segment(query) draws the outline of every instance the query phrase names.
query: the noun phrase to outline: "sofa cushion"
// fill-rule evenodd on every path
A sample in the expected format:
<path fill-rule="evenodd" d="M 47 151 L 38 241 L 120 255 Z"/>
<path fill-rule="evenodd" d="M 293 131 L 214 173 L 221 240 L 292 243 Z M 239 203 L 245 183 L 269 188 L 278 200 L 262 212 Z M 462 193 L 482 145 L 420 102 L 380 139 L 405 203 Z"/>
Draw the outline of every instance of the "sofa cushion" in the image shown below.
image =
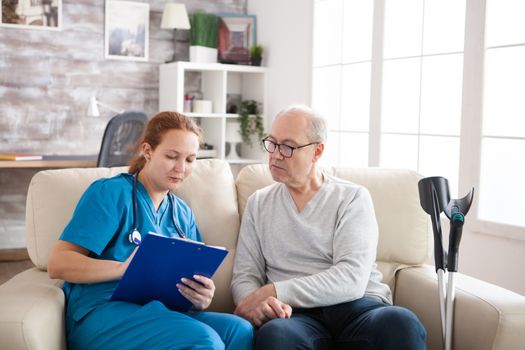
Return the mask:
<path fill-rule="evenodd" d="M 408 265 L 420 265 L 425 263 L 430 255 L 432 244 L 428 223 L 428 215 L 422 210 L 419 199 L 418 184 L 421 176 L 411 170 L 373 168 L 356 168 L 354 169 L 336 169 L 330 173 L 340 178 L 362 185 L 368 189 L 373 199 L 380 233 L 378 245 L 377 260 L 388 262 L 396 262 Z"/>
<path fill-rule="evenodd" d="M 92 182 L 99 178 L 110 177 L 128 170 L 125 166 L 117 168 L 93 168 L 46 170 L 39 172 L 33 176 L 29 186 L 26 205 L 26 235 L 27 247 L 30 258 L 37 268 L 46 270 L 49 255 L 55 243 L 70 219 L 78 201 L 85 190 Z"/>

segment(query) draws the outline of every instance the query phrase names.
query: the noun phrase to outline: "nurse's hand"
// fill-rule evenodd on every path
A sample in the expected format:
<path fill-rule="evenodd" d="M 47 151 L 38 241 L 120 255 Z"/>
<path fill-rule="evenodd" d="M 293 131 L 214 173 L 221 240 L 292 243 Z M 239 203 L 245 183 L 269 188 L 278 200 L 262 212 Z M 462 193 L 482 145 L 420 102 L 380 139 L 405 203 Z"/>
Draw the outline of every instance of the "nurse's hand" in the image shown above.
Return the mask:
<path fill-rule="evenodd" d="M 121 278 L 127 269 L 131 261 L 136 253 L 138 249 L 138 246 L 137 246 L 126 260 L 122 263 L 121 268 L 121 274 L 120 276 Z"/>
<path fill-rule="evenodd" d="M 181 281 L 183 283 L 178 283 L 177 287 L 179 291 L 184 297 L 190 301 L 197 310 L 203 310 L 207 308 L 210 304 L 213 298 L 215 290 L 215 286 L 213 280 L 203 276 L 199 275 L 194 275 L 193 277 L 195 281 L 186 278 L 182 278 Z"/>

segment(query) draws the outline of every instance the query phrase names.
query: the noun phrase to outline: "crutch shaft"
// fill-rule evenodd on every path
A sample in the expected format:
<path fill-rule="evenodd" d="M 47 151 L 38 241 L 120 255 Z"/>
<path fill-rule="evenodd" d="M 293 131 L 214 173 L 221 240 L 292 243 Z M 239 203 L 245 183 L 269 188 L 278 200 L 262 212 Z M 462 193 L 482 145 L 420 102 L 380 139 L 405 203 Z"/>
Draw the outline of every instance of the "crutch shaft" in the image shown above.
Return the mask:
<path fill-rule="evenodd" d="M 443 269 L 437 269 L 438 279 L 438 287 L 439 299 L 440 311 L 442 331 L 443 344 L 445 344 L 446 336 L 445 338 L 446 332 L 446 309 L 445 305 L 446 301 L 446 292 L 445 277 L 445 273 Z"/>
<path fill-rule="evenodd" d="M 453 330 L 454 311 L 455 289 L 455 272 L 450 272 L 449 270 L 448 275 L 447 291 L 446 302 L 446 333 L 445 350 L 452 350 Z"/>

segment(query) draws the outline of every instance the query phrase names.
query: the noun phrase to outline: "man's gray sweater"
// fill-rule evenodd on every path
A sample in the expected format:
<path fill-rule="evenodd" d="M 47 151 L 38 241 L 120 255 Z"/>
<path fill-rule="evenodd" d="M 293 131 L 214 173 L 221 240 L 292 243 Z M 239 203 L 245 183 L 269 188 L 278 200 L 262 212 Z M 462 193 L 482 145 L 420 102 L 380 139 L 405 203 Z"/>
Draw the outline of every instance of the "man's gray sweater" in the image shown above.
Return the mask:
<path fill-rule="evenodd" d="M 364 187 L 324 174 L 324 183 L 300 214 L 285 184 L 277 183 L 257 191 L 248 200 L 242 220 L 233 273 L 232 290 L 235 302 L 238 303 L 250 294 L 267 283 L 274 283 L 278 299 L 294 307 L 308 308 L 333 305 L 354 300 L 367 295 L 373 295 L 388 303 L 392 302 L 389 287 L 381 281 L 382 277 L 375 264 L 378 235 L 378 229 L 371 197 Z"/>

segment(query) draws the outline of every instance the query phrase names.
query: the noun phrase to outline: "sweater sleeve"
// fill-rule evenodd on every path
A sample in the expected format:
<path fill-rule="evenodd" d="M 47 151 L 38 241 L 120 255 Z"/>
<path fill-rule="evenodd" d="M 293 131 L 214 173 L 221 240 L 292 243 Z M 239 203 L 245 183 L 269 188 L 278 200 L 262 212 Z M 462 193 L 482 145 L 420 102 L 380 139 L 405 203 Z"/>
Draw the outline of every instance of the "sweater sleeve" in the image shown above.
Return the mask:
<path fill-rule="evenodd" d="M 295 307 L 317 307 L 331 305 L 354 300 L 363 297 L 375 262 L 378 237 L 378 230 L 371 198 L 366 188 L 360 188 L 338 216 L 333 242 L 333 265 L 326 270 L 312 275 L 291 279 L 274 283 L 278 299 Z"/>
<path fill-rule="evenodd" d="M 231 286 L 234 302 L 237 304 L 253 292 L 264 285 L 267 280 L 265 273 L 265 261 L 263 256 L 259 239 L 254 222 L 255 203 L 255 198 L 256 194 L 253 194 L 248 201 L 242 219 L 235 257 Z"/>

